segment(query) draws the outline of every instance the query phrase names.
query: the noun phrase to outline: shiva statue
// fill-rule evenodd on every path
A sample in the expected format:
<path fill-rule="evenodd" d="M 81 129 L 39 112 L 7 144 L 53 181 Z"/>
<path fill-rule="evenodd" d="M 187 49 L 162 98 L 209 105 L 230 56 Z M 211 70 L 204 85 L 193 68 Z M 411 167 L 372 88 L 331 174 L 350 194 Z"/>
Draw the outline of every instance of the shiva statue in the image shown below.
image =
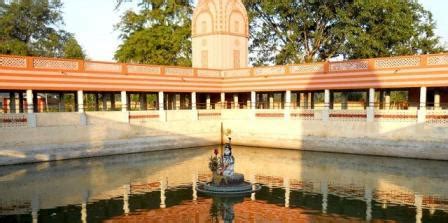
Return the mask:
<path fill-rule="evenodd" d="M 232 148 L 230 142 L 231 144 L 231 139 L 229 136 L 229 143 L 226 143 L 224 147 L 223 162 L 224 166 L 223 175 L 227 177 L 233 176 L 234 174 L 234 164 L 235 160 L 232 154 Z"/>

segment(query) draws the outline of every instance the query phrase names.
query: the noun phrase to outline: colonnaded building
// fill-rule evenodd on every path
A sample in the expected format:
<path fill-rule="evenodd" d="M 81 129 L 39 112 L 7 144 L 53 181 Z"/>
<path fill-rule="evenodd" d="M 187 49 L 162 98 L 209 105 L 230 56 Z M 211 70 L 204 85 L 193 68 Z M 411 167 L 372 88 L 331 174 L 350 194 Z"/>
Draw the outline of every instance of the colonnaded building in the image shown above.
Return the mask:
<path fill-rule="evenodd" d="M 240 0 L 225 1 L 204 0 L 199 2 L 193 14 L 192 33 L 193 67 L 183 67 L 116 63 L 7 55 L 0 55 L 0 101 L 2 110 L 0 122 L 1 148 L 0 164 L 7 164 L 177 148 L 220 144 L 223 130 L 230 129 L 235 144 L 243 145 L 418 158 L 448 160 L 448 54 L 434 54 L 328 62 L 261 67 L 248 67 L 248 16 Z"/>

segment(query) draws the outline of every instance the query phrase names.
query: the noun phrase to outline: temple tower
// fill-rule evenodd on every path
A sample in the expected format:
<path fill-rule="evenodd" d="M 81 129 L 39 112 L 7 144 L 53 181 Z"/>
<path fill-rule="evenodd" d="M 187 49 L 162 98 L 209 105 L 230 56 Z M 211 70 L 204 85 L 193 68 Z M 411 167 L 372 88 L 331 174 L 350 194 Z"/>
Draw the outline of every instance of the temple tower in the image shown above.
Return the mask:
<path fill-rule="evenodd" d="M 197 6 L 194 11 L 192 21 L 192 41 L 193 67 L 199 68 L 222 69 L 226 69 L 243 68 L 248 66 L 248 19 L 246 9 L 240 0 L 199 0 Z"/>

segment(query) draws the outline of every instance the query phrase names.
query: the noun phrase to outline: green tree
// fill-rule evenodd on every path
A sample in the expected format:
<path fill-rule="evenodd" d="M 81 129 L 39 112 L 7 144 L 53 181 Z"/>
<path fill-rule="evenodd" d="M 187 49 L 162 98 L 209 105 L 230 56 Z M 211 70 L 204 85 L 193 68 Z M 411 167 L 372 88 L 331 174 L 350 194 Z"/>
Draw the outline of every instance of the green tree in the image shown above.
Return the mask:
<path fill-rule="evenodd" d="M 268 1 L 244 0 L 251 20 L 250 28 L 251 32 L 251 43 L 250 50 L 252 54 L 251 61 L 255 64 L 265 64 L 272 63 L 279 64 L 308 62 L 325 60 L 336 55 L 341 55 L 350 59 L 439 52 L 444 49 L 439 45 L 439 39 L 435 35 L 433 30 L 435 25 L 430 12 L 425 10 L 416 0 L 391 0 L 387 1 L 379 0 L 300 0 Z"/>
<path fill-rule="evenodd" d="M 70 35 L 64 43 L 63 46 L 63 52 L 64 58 L 70 58 L 74 59 L 79 58 L 85 58 L 86 56 L 84 51 L 77 41 L 74 37 L 75 36 Z"/>
<path fill-rule="evenodd" d="M 59 57 L 84 58 L 85 56 L 82 50 L 76 49 L 68 50 L 69 47 L 80 47 L 73 35 L 59 28 L 63 26 L 62 11 L 62 3 L 58 0 L 12 0 L 7 3 L 0 1 L 0 53 L 5 54 L 27 55 L 38 56 Z M 73 51 L 77 51 L 76 55 Z"/>
<path fill-rule="evenodd" d="M 154 1 L 144 0 L 139 5 L 140 9 L 139 12 L 127 11 L 122 17 L 121 21 L 116 27 L 121 33 L 120 37 L 123 41 L 116 52 L 115 57 L 119 62 L 125 62 L 170 65 L 178 65 L 191 66 L 191 27 L 192 1 L 186 0 L 158 0 Z"/>

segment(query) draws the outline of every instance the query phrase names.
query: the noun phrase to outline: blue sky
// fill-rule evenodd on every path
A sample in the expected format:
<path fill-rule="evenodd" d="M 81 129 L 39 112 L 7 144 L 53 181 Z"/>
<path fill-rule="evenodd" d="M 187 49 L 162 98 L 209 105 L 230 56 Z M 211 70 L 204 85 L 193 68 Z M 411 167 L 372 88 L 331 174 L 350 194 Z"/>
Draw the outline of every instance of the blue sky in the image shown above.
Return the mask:
<path fill-rule="evenodd" d="M 115 0 L 64 0 L 64 10 L 65 29 L 70 32 L 74 33 L 77 39 L 85 50 L 89 59 L 93 60 L 108 61 L 112 61 L 114 53 L 121 41 L 118 38 L 119 33 L 114 30 L 114 25 L 120 21 L 120 17 L 125 10 L 135 8 L 135 3 L 126 3 L 118 11 L 114 10 L 115 6 Z M 444 0 L 419 0 L 427 10 L 431 11 L 437 24 L 436 32 L 442 39 L 446 46 L 448 46 L 448 14 L 445 9 L 448 9 L 448 1 Z"/>

